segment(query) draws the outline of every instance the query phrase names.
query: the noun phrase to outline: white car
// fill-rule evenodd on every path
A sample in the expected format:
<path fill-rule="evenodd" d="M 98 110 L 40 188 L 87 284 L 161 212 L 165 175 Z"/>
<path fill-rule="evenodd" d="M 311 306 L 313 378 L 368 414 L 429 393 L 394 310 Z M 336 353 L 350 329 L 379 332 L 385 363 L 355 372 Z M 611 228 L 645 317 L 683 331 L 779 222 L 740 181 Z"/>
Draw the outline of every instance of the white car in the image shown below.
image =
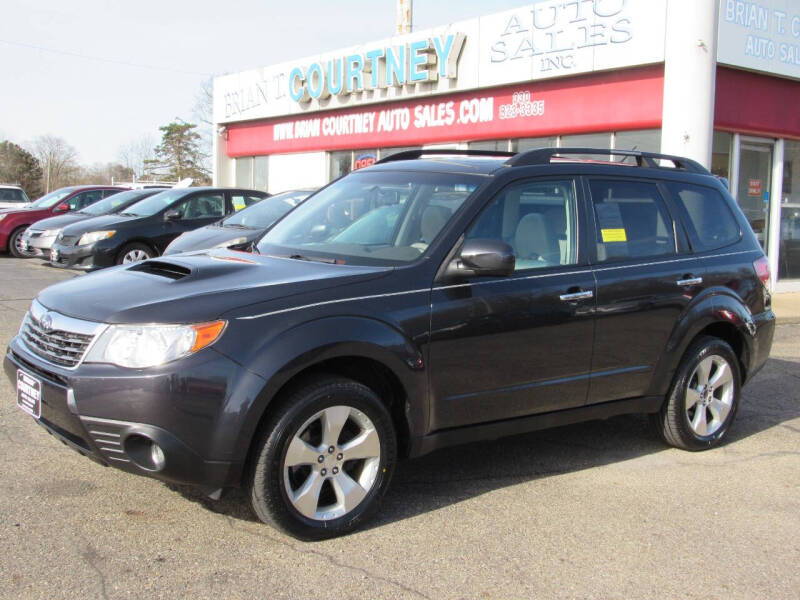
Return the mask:
<path fill-rule="evenodd" d="M 0 184 L 0 209 L 13 209 L 24 208 L 30 204 L 30 200 L 25 192 L 20 186 L 16 185 Z"/>

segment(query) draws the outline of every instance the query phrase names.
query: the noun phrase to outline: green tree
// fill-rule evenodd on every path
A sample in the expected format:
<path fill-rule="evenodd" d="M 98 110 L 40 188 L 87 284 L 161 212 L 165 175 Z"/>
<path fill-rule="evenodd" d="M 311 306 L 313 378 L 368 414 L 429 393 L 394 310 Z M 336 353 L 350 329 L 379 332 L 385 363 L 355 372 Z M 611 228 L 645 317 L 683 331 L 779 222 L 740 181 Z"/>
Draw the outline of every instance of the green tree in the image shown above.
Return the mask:
<path fill-rule="evenodd" d="M 31 154 L 18 145 L 8 141 L 2 141 L 0 145 L 0 183 L 17 183 L 21 185 L 31 199 L 35 199 L 42 195 L 42 170 L 36 158 Z"/>
<path fill-rule="evenodd" d="M 190 177 L 197 183 L 205 183 L 209 181 L 209 171 L 202 165 L 206 156 L 200 149 L 201 137 L 196 130 L 197 125 L 179 120 L 158 128 L 162 133 L 162 141 L 155 149 L 155 159 L 145 161 L 148 171 L 168 180 L 179 180 Z"/>

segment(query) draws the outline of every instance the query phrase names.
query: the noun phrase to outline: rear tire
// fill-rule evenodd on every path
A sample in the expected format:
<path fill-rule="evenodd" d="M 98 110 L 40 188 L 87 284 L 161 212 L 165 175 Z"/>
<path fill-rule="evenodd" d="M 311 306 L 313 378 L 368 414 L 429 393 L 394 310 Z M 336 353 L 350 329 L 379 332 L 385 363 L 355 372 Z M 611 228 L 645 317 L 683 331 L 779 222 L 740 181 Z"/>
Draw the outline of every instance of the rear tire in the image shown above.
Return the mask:
<path fill-rule="evenodd" d="M 294 391 L 281 402 L 260 434 L 249 482 L 251 505 L 259 519 L 294 537 L 305 540 L 319 540 L 349 533 L 359 527 L 375 513 L 389 485 L 396 461 L 396 435 L 389 412 L 373 390 L 355 381 L 341 377 L 325 376 L 310 381 Z"/>
<path fill-rule="evenodd" d="M 27 225 L 16 229 L 12 232 L 8 239 L 8 248 L 11 255 L 16 258 L 27 258 L 20 245 L 22 235 L 27 228 Z"/>
<path fill-rule="evenodd" d="M 704 336 L 695 341 L 686 352 L 676 373 L 668 396 L 660 412 L 650 415 L 651 425 L 666 443 L 678 448 L 691 451 L 705 450 L 718 445 L 733 423 L 740 402 L 741 376 L 738 359 L 729 345 L 721 339 Z"/>
<path fill-rule="evenodd" d="M 116 264 L 128 264 L 138 262 L 151 258 L 156 255 L 149 246 L 141 243 L 131 243 L 123 247 L 117 257 Z"/>

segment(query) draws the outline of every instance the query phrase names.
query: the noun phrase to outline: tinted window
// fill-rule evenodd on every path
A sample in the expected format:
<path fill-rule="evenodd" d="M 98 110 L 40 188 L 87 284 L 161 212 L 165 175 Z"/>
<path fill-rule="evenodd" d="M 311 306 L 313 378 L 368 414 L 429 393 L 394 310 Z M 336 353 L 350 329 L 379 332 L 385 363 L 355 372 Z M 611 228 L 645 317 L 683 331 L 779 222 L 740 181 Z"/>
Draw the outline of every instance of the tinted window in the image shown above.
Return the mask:
<path fill-rule="evenodd" d="M 229 217 L 222 222 L 226 226 L 237 226 L 256 229 L 266 228 L 283 216 L 309 194 L 309 192 L 288 192 L 281 194 L 275 195 L 253 204 Z"/>
<path fill-rule="evenodd" d="M 509 186 L 490 204 L 468 231 L 467 239 L 485 238 L 503 241 L 513 247 L 516 258 L 516 270 L 574 264 L 577 260 L 577 235 L 575 213 L 575 186 L 572 180 L 528 182 Z"/>
<path fill-rule="evenodd" d="M 105 190 L 103 190 L 103 198 L 106 198 L 112 195 L 117 194 L 121 192 L 121 190 L 109 189 Z"/>
<path fill-rule="evenodd" d="M 741 234 L 740 229 L 723 196 L 715 189 L 683 183 L 671 183 L 667 185 L 676 203 L 681 217 L 687 228 L 693 248 L 697 251 L 713 250 L 733 243 L 739 239 Z"/>
<path fill-rule="evenodd" d="M 225 207 L 224 196 L 222 193 L 207 193 L 193 196 L 181 203 L 176 208 L 181 212 L 181 218 L 189 220 L 193 219 L 222 218 L 225 214 L 224 205 Z"/>
<path fill-rule="evenodd" d="M 15 202 L 23 203 L 28 201 L 21 189 L 5 188 L 0 188 L 0 202 Z"/>
<path fill-rule="evenodd" d="M 597 258 L 599 262 L 637 258 L 654 257 L 675 254 L 675 249 L 672 222 L 655 184 L 644 182 L 631 181 L 597 180 L 589 180 L 596 221 Z"/>
<path fill-rule="evenodd" d="M 93 190 L 78 194 L 69 199 L 70 210 L 79 210 L 101 199 L 103 195 L 103 190 Z"/>

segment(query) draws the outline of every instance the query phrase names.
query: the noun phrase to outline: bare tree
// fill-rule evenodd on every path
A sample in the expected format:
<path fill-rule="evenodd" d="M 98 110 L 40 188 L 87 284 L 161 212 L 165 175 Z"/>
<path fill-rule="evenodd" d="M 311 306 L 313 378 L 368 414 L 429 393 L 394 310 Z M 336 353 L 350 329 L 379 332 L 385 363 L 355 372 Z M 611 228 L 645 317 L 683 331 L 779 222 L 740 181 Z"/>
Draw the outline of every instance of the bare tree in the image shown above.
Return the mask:
<path fill-rule="evenodd" d="M 70 185 L 79 174 L 78 159 L 78 152 L 62 138 L 51 135 L 43 135 L 36 138 L 30 145 L 31 150 L 38 160 L 42 168 L 45 193 L 66 185 Z"/>
<path fill-rule="evenodd" d="M 198 126 L 197 131 L 200 137 L 200 149 L 203 156 L 201 162 L 202 168 L 207 172 L 212 172 L 211 163 L 214 130 L 213 115 L 213 78 L 208 78 L 202 82 L 200 88 L 195 95 L 195 103 L 193 109 L 193 117 Z"/>
<path fill-rule="evenodd" d="M 136 139 L 132 140 L 120 148 L 118 152 L 118 159 L 121 164 L 132 172 L 137 179 L 141 179 L 148 176 L 148 163 L 155 158 L 155 148 L 158 143 L 156 137 L 150 134 L 146 134 Z"/>

